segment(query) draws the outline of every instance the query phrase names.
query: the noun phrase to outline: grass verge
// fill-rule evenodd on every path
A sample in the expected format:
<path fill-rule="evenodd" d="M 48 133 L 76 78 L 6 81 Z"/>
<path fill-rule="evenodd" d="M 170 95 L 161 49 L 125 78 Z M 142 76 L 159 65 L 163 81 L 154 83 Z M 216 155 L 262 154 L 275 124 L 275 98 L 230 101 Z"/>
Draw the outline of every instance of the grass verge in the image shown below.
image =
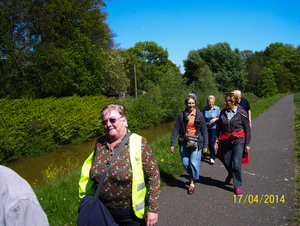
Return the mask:
<path fill-rule="evenodd" d="M 295 119 L 294 117 L 295 123 L 296 141 L 295 141 L 296 161 L 296 173 L 295 177 L 296 189 L 296 199 L 297 201 L 295 207 L 294 219 L 297 225 L 300 225 L 300 92 L 295 94 L 294 101 L 296 106 Z"/>
<path fill-rule="evenodd" d="M 41 205 L 48 217 L 50 226 L 61 225 L 59 226 L 76 225 L 77 223 L 78 209 L 80 201 L 78 194 L 78 183 L 80 174 L 80 170 L 76 170 L 67 177 L 57 180 L 51 176 L 51 180 L 44 188 L 34 188 L 36 194 Z M 180 155 L 178 150 L 179 148 L 177 143 L 175 147 L 176 152 L 172 154 L 169 152 L 170 146 L 171 134 L 167 134 L 159 140 L 151 145 L 151 147 L 157 159 L 161 175 L 161 183 L 163 188 L 169 183 L 171 182 L 178 176 L 185 172 L 184 168 L 182 167 Z M 251 104 L 252 120 L 267 110 L 286 94 L 281 94 L 265 99 L 261 99 L 256 102 Z M 295 120 L 299 120 L 296 122 L 297 140 L 297 154 L 298 164 L 300 164 L 300 155 L 298 152 L 300 149 L 298 145 L 300 133 L 300 93 L 295 95 L 295 102 L 298 101 L 297 106 L 297 110 Z M 298 176 L 298 190 L 299 194 L 298 199 L 300 198 L 300 176 Z M 298 207 L 298 215 L 297 221 L 300 221 L 300 203 Z M 299 165 L 298 170 L 299 172 L 300 167 Z"/>

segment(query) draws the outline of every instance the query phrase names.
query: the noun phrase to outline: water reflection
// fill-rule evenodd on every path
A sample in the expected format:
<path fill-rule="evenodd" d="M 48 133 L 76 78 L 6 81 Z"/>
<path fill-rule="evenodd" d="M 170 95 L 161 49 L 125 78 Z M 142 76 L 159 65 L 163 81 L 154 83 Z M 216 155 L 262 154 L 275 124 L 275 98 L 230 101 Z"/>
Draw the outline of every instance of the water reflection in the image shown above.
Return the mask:
<path fill-rule="evenodd" d="M 6 165 L 15 171 L 22 177 L 29 182 L 30 186 L 43 186 L 45 174 L 43 174 L 43 170 L 49 169 L 55 173 L 57 169 L 59 175 L 62 173 L 66 173 L 71 170 L 77 169 L 81 167 L 84 161 L 90 154 L 93 151 L 95 143 L 98 138 L 97 136 L 89 141 L 82 144 L 78 145 L 69 144 L 63 145 L 59 148 L 51 153 L 40 156 L 32 157 L 23 157 Z M 145 137 L 150 144 L 154 142 L 161 137 L 168 133 L 172 132 L 175 122 L 169 122 L 171 123 L 166 123 L 150 128 L 141 130 L 136 132 L 138 134 Z"/>

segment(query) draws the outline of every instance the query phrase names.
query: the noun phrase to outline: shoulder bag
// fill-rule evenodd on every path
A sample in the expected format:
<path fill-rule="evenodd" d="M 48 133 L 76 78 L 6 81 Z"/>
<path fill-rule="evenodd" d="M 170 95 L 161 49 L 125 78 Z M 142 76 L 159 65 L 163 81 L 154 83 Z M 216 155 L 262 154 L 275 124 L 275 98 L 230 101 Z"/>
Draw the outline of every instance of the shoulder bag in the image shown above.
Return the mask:
<path fill-rule="evenodd" d="M 186 147 L 191 148 L 197 149 L 198 145 L 198 135 L 193 135 L 187 134 L 187 143 Z"/>

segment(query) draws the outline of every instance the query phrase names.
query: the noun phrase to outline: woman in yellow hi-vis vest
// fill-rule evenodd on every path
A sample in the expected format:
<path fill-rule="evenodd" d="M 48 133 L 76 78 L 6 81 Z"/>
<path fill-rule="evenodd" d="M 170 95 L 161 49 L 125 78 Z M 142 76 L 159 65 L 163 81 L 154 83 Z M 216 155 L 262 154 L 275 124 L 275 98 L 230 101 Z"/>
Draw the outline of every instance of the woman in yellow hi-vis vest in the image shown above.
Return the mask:
<path fill-rule="evenodd" d="M 158 204 L 160 188 L 160 176 L 157 162 L 149 145 L 145 139 L 136 134 L 132 134 L 116 158 L 109 170 L 104 181 L 99 198 L 109 211 L 118 225 L 144 225 L 151 226 L 156 224 L 158 220 Z M 100 137 L 96 143 L 95 150 L 88 158 L 83 165 L 79 185 L 79 196 L 82 197 L 89 194 L 94 195 L 96 187 L 100 180 L 107 163 L 111 158 L 127 133 L 127 122 L 124 105 L 111 104 L 104 107 L 101 113 L 102 122 L 107 136 Z"/>

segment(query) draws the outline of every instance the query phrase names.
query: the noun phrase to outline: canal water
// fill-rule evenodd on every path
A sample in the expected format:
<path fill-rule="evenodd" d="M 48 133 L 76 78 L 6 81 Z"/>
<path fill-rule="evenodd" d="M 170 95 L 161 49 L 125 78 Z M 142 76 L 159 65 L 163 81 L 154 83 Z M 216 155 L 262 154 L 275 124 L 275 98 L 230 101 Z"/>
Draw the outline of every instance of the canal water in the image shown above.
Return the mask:
<path fill-rule="evenodd" d="M 89 141 L 79 145 L 67 144 L 62 146 L 56 150 L 50 153 L 41 156 L 31 157 L 23 157 L 6 165 L 15 171 L 22 177 L 32 186 L 42 186 L 45 184 L 46 178 L 57 178 L 66 175 L 71 172 L 81 167 L 85 159 L 91 154 L 93 150 L 98 137 L 95 137 Z M 158 125 L 154 127 L 149 128 L 137 131 L 136 133 L 142 136 L 151 144 L 163 136 L 167 134 L 172 132 L 175 122 L 171 122 Z"/>

